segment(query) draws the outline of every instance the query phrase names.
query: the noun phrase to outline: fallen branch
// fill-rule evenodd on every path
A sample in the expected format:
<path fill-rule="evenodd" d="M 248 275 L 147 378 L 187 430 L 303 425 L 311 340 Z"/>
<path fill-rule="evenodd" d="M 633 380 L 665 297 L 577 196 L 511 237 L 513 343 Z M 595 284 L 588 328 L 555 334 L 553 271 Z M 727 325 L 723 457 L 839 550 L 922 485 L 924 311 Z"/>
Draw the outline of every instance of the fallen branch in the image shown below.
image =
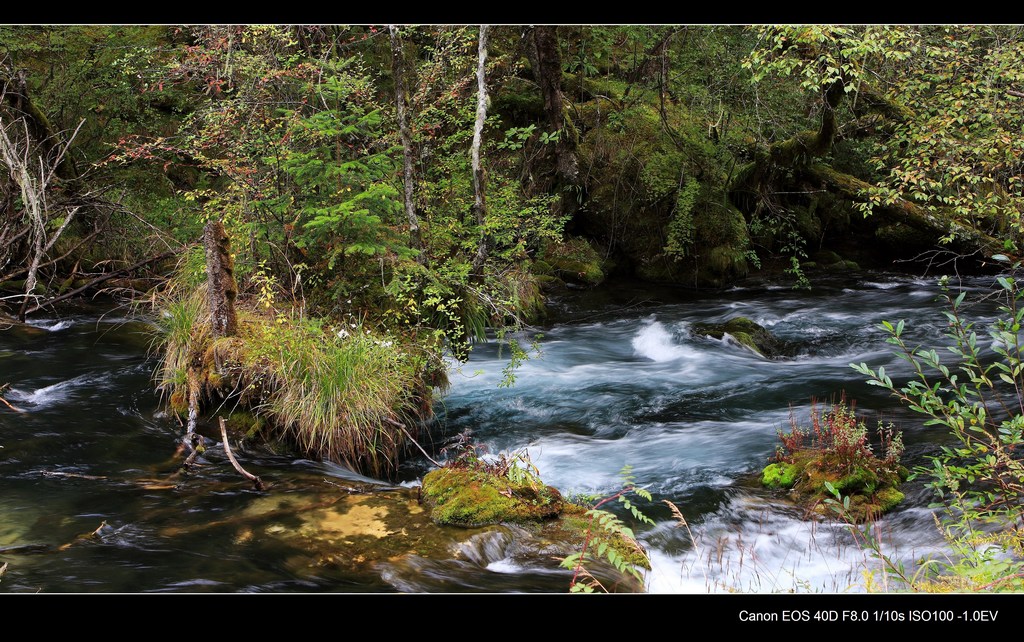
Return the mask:
<path fill-rule="evenodd" d="M 49 552 L 53 550 L 53 546 L 49 544 L 15 544 L 17 545 L 0 546 L 0 554 L 19 555 L 37 554 Z"/>
<path fill-rule="evenodd" d="M 265 490 L 265 486 L 259 476 L 254 475 L 246 471 L 239 463 L 234 456 L 230 448 L 226 428 L 226 421 L 222 416 L 219 421 L 224 449 L 227 456 L 236 471 L 248 480 L 252 481 L 256 490 L 261 491 Z"/>
<path fill-rule="evenodd" d="M 145 265 L 173 256 L 176 253 L 172 251 L 163 253 L 154 257 L 138 262 L 133 265 L 126 268 L 105 274 L 92 280 L 80 287 L 40 304 L 34 306 L 26 311 L 26 314 L 32 314 L 39 311 L 45 306 L 53 304 L 67 299 L 77 295 L 93 287 L 98 284 L 125 273 L 129 273 Z"/>
<path fill-rule="evenodd" d="M 2 395 L 3 391 L 4 391 L 11 385 L 8 383 L 6 384 L 0 385 L 0 402 L 4 403 L 7 407 L 14 411 L 19 412 L 25 412 L 25 411 L 15 407 L 8 402 Z"/>
<path fill-rule="evenodd" d="M 196 426 L 198 415 L 199 393 L 199 385 L 195 378 L 194 372 L 190 369 L 188 375 L 189 400 L 188 405 L 188 416 L 186 430 L 175 454 L 181 454 L 187 447 L 189 454 L 183 463 L 181 469 L 185 470 L 189 468 L 203 449 L 201 437 L 196 434 Z"/>
<path fill-rule="evenodd" d="M 25 412 L 24 410 L 17 408 L 12 405 L 5 399 L 1 396 L 0 397 L 0 401 L 13 411 L 21 413 Z"/>
<path fill-rule="evenodd" d="M 103 480 L 107 480 L 107 476 L 98 476 L 76 473 L 72 473 L 57 471 L 42 471 L 42 475 L 48 477 L 60 477 L 82 479 L 94 481 Z"/>
<path fill-rule="evenodd" d="M 389 418 L 385 417 L 384 421 L 398 427 L 406 436 L 420 451 L 425 457 L 435 465 L 439 467 L 443 467 L 443 465 L 434 460 L 413 437 L 406 429 L 405 426 L 400 423 Z"/>
<path fill-rule="evenodd" d="M 107 525 L 106 520 L 103 520 L 99 526 L 95 530 L 78 536 L 72 541 L 62 545 L 55 550 L 59 551 L 63 551 L 78 543 L 96 538 Z"/>

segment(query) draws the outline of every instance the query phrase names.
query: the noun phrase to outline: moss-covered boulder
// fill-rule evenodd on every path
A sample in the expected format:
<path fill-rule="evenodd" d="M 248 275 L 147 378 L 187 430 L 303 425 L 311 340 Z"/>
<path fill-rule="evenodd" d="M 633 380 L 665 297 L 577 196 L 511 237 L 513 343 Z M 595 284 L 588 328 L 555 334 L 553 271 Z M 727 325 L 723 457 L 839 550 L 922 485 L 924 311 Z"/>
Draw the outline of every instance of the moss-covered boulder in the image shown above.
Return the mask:
<path fill-rule="evenodd" d="M 433 470 L 425 476 L 422 483 L 422 495 L 431 512 L 431 518 L 436 524 L 472 527 L 502 523 L 522 523 L 553 518 L 560 514 L 564 503 L 558 490 L 553 487 L 527 483 L 514 483 L 506 477 L 500 477 L 483 470 L 447 467 Z"/>
<path fill-rule="evenodd" d="M 828 485 L 838 491 L 843 499 L 849 498 L 849 503 L 843 508 L 844 517 L 856 523 L 869 521 L 892 509 L 905 498 L 897 486 L 908 477 L 909 471 L 903 466 L 891 467 L 873 456 L 863 457 L 855 464 L 842 459 L 833 452 L 814 448 L 806 448 L 791 453 L 786 460 L 770 464 L 762 470 L 762 485 L 775 489 L 789 489 L 789 497 L 812 513 L 827 515 L 836 515 L 827 501 L 836 499 Z"/>
<path fill-rule="evenodd" d="M 606 277 L 604 261 L 599 253 L 585 240 L 581 238 L 570 238 L 563 242 L 553 243 L 548 243 L 544 249 L 542 256 L 535 263 L 535 267 L 547 272 L 548 276 L 555 276 L 567 283 L 573 283 L 590 287 L 598 285 L 604 281 Z"/>
<path fill-rule="evenodd" d="M 786 356 L 789 352 L 789 346 L 766 329 L 758 324 L 745 317 L 736 317 L 723 323 L 702 323 L 694 324 L 693 333 L 720 340 L 727 334 L 741 344 L 762 356 L 771 359 Z"/>
<path fill-rule="evenodd" d="M 431 521 L 438 526 L 458 526 L 458 530 L 500 527 L 521 528 L 533 538 L 536 550 L 548 550 L 549 558 L 564 559 L 575 553 L 586 551 L 584 565 L 590 573 L 597 569 L 606 577 L 614 578 L 612 587 L 601 582 L 610 591 L 643 591 L 640 569 L 651 570 L 650 561 L 644 548 L 612 514 L 601 511 L 591 512 L 587 507 L 565 500 L 557 489 L 545 485 L 531 474 L 516 477 L 516 482 L 506 474 L 500 474 L 486 464 L 449 466 L 434 470 L 423 477 L 420 497 L 428 509 Z M 624 528 L 608 527 L 615 522 Z"/>

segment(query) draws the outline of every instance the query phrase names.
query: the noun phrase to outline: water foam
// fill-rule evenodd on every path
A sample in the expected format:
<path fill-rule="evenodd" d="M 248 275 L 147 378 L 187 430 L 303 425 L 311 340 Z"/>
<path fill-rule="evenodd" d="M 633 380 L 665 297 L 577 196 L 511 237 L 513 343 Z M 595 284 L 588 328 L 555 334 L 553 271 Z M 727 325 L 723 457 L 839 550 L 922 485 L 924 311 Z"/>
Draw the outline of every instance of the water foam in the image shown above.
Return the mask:
<path fill-rule="evenodd" d="M 28 392 L 13 387 L 8 394 L 8 400 L 30 404 L 37 408 L 48 407 L 59 403 L 68 399 L 75 390 L 91 386 L 96 386 L 110 380 L 110 374 L 103 374 L 88 373 Z"/>
<path fill-rule="evenodd" d="M 655 321 L 643 327 L 639 331 L 632 339 L 632 345 L 636 354 L 656 362 L 666 362 L 696 357 L 700 354 L 693 349 L 675 343 L 671 334 L 661 322 Z"/>
<path fill-rule="evenodd" d="M 73 324 L 73 320 L 63 320 L 54 322 L 53 320 L 32 320 L 28 321 L 28 325 L 51 332 L 57 332 L 71 327 Z"/>

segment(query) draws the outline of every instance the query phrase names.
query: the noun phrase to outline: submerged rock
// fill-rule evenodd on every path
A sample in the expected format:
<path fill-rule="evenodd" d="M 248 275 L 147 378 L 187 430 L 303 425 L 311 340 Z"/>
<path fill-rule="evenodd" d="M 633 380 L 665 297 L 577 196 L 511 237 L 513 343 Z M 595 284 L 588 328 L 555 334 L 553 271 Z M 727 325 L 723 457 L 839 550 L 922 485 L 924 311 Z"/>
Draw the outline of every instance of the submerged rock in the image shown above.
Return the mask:
<path fill-rule="evenodd" d="M 765 358 L 773 359 L 785 356 L 789 353 L 787 344 L 760 325 L 745 317 L 735 317 L 723 323 L 698 323 L 693 326 L 694 333 L 720 340 L 727 334 L 739 343 Z"/>
<path fill-rule="evenodd" d="M 450 589 L 453 581 L 470 589 L 490 590 L 507 585 L 507 580 L 491 568 L 511 567 L 533 570 L 550 578 L 550 588 L 568 591 L 573 573 L 559 566 L 559 560 L 580 549 L 580 527 L 548 513 L 568 505 L 557 493 L 546 500 L 524 499 L 521 525 L 506 522 L 483 525 L 454 527 L 437 523 L 429 506 L 422 503 L 423 489 L 399 488 L 380 490 L 352 486 L 346 495 L 335 489 L 322 492 L 281 492 L 255 498 L 242 513 L 206 526 L 203 530 L 226 528 L 234 547 L 287 546 L 295 550 L 286 565 L 297 578 L 318 579 L 328 572 L 346 577 L 376 577 L 394 590 L 419 592 Z M 606 564 L 595 562 L 586 566 L 609 590 L 642 592 L 642 583 Z M 165 529 L 164 536 L 185 536 L 184 530 Z M 525 519 L 531 505 L 536 509 L 536 520 Z M 584 510 L 579 507 L 570 511 L 578 519 Z"/>

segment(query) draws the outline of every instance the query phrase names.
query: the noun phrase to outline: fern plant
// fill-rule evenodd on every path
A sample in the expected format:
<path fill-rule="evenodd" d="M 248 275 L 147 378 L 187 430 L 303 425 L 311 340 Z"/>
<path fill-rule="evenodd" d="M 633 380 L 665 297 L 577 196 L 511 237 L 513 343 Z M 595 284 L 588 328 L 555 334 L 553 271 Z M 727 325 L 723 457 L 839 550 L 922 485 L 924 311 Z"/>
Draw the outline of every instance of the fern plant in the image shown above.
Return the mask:
<path fill-rule="evenodd" d="M 615 514 L 601 507 L 617 501 L 640 523 L 655 524 L 629 498 L 633 495 L 647 501 L 652 501 L 651 493 L 636 485 L 631 466 L 627 465 L 621 470 L 622 488 L 617 492 L 598 500 L 583 515 L 588 521 L 582 545 L 579 551 L 573 553 L 562 560 L 561 567 L 574 571 L 569 592 L 578 593 L 609 592 L 587 568 L 587 564 L 597 561 L 606 561 L 624 575 L 632 576 L 639 582 L 643 581 L 641 568 L 650 568 L 650 562 L 646 552 L 637 540 L 633 530 Z"/>

